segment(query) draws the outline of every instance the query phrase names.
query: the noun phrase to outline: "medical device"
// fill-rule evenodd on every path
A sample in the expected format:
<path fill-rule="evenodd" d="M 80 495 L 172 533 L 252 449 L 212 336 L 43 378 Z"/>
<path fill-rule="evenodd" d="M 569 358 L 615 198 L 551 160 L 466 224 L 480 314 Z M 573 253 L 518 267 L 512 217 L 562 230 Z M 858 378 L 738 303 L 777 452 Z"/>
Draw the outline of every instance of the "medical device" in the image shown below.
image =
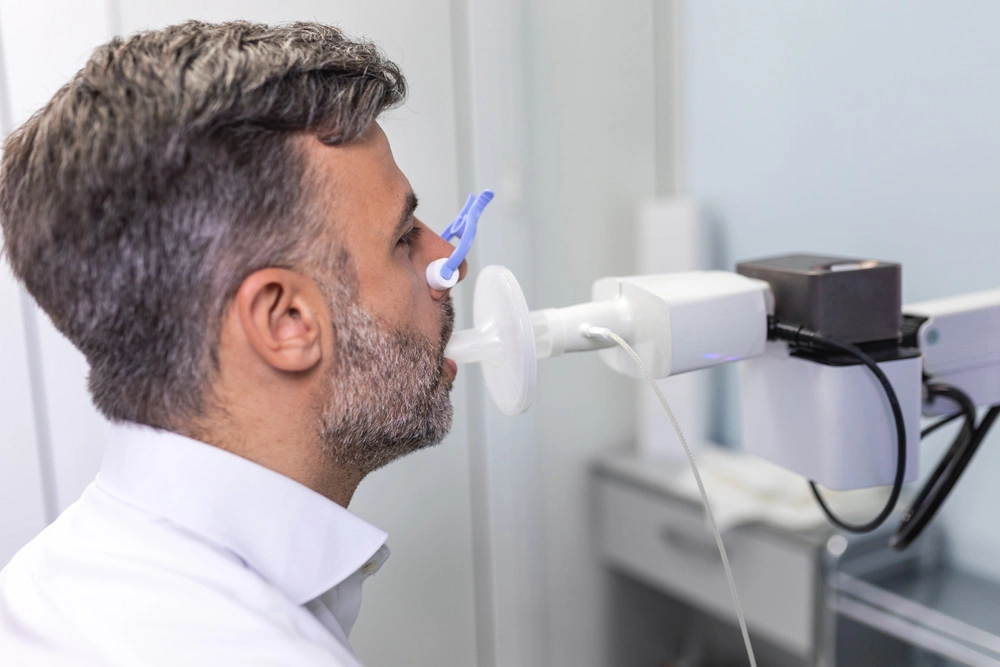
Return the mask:
<path fill-rule="evenodd" d="M 629 343 L 655 379 L 741 360 L 741 393 L 744 448 L 806 477 L 829 519 L 843 529 L 856 532 L 872 531 L 893 512 L 903 483 L 919 476 L 919 439 L 948 422 L 961 418 L 965 426 L 904 520 L 894 545 L 903 549 L 927 523 L 953 485 L 997 416 L 991 411 L 977 424 L 976 408 L 1000 403 L 1000 290 L 901 308 L 901 266 L 894 263 L 809 255 L 788 255 L 738 264 L 737 272 L 711 271 L 598 279 L 593 285 L 591 301 L 571 306 L 530 311 L 515 277 L 504 267 L 485 267 L 476 282 L 472 328 L 455 333 L 445 354 L 458 363 L 480 362 L 488 391 L 500 410 L 513 416 L 529 408 L 535 388 L 537 360 L 572 352 L 597 351 L 610 368 L 637 377 L 633 360 L 608 337 L 592 335 L 595 328 L 610 330 Z M 887 506 L 871 521 L 854 525 L 837 518 L 826 505 L 816 485 L 842 490 L 891 485 Z M 920 433 L 920 415 L 943 415 L 945 420 Z"/>
<path fill-rule="evenodd" d="M 893 420 L 887 419 L 882 387 L 862 363 L 804 345 L 778 341 L 784 321 L 837 337 L 849 344 L 874 343 L 882 347 L 872 350 L 898 398 L 908 441 L 904 479 L 915 478 L 921 397 L 919 352 L 900 347 L 899 265 L 860 266 L 854 269 L 839 268 L 847 263 L 824 257 L 791 256 L 742 265 L 739 273 L 713 271 L 600 279 L 594 283 L 590 303 L 528 312 L 514 275 L 499 267 L 487 267 L 478 278 L 474 304 L 474 328 L 456 333 L 447 352 L 457 363 L 484 362 L 483 370 L 490 393 L 502 411 L 514 415 L 528 408 L 535 383 L 535 360 L 572 352 L 597 350 L 611 369 L 636 376 L 635 365 L 612 341 L 587 335 L 588 327 L 607 327 L 632 345 L 655 379 L 746 359 L 743 372 L 744 434 L 747 448 L 830 488 L 847 489 L 893 483 L 897 457 Z M 869 315 L 883 319 L 877 328 L 868 323 Z M 867 300 L 850 299 L 851 290 Z M 881 290 L 881 300 L 870 297 Z"/>

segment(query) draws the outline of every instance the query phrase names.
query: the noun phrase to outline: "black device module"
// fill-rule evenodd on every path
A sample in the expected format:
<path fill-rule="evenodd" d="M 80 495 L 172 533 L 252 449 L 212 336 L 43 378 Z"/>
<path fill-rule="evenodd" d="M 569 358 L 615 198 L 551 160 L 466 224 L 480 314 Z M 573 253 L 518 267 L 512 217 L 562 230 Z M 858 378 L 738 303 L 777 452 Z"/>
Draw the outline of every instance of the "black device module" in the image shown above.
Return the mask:
<path fill-rule="evenodd" d="M 741 275 L 769 282 L 775 298 L 775 317 L 784 322 L 805 327 L 817 332 L 855 345 L 882 342 L 898 345 L 901 333 L 901 264 L 881 261 L 803 254 L 792 254 L 738 263 L 736 269 Z"/>

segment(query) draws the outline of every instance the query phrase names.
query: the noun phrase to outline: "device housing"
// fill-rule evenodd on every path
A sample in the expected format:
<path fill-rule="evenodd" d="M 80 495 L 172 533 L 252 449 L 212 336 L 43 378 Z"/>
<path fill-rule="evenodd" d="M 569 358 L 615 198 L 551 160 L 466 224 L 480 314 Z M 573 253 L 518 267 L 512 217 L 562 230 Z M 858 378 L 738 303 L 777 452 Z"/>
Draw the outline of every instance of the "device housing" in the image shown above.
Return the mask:
<path fill-rule="evenodd" d="M 633 346 L 654 377 L 661 378 L 752 357 L 762 353 L 766 339 L 766 316 L 772 305 L 770 291 L 766 283 L 723 271 L 698 271 L 659 275 L 604 278 L 595 282 L 592 289 L 593 303 L 623 301 L 629 304 Z M 640 375 L 632 360 L 621 348 L 614 347 L 600 352 L 602 358 L 612 369 L 636 377 Z"/>
<path fill-rule="evenodd" d="M 740 383 L 743 439 L 745 449 L 832 489 L 843 490 L 893 484 L 897 461 L 897 439 L 893 415 L 881 385 L 866 366 L 856 363 L 844 364 L 840 358 L 809 358 L 795 353 L 786 342 L 768 342 L 764 355 L 741 363 Z M 907 446 L 905 481 L 915 480 L 919 472 L 919 432 L 921 405 L 921 359 L 918 351 L 910 350 L 893 356 L 875 359 L 895 390 L 904 418 Z"/>
<path fill-rule="evenodd" d="M 784 322 L 802 326 L 849 343 L 858 344 L 880 341 L 898 341 L 900 337 L 901 268 L 899 264 L 874 260 L 803 254 L 792 254 L 738 263 L 737 273 L 768 282 L 774 295 L 775 305 L 774 315 Z"/>
<path fill-rule="evenodd" d="M 966 295 L 912 304 L 905 307 L 904 343 L 919 347 L 924 356 L 924 372 L 929 380 L 949 384 L 965 392 L 979 408 L 1000 404 L 1000 288 Z M 958 409 L 949 401 L 941 399 L 924 404 L 924 414 L 930 416 L 954 413 Z"/>
<path fill-rule="evenodd" d="M 897 469 L 898 441 L 891 405 L 875 375 L 857 357 L 823 347 L 804 348 L 780 341 L 770 342 L 764 355 L 744 362 L 740 373 L 744 448 L 832 489 L 851 489 L 892 484 Z M 774 294 L 774 317 L 786 325 L 803 328 L 857 347 L 873 358 L 892 384 L 902 411 L 906 434 L 905 481 L 915 479 L 919 471 L 919 423 L 921 408 L 921 351 L 901 346 L 901 265 L 877 260 L 794 254 L 738 263 L 738 273 L 768 282 Z"/>

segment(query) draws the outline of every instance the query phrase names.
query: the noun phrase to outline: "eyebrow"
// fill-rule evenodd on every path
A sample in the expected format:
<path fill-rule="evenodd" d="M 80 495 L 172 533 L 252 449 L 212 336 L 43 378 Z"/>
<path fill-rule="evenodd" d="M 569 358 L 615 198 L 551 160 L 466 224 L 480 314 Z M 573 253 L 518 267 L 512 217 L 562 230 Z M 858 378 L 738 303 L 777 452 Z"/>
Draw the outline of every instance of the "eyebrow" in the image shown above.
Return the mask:
<path fill-rule="evenodd" d="M 419 204 L 417 196 L 411 191 L 406 194 L 402 210 L 400 216 L 393 232 L 393 241 L 398 238 L 410 228 L 410 220 Z"/>

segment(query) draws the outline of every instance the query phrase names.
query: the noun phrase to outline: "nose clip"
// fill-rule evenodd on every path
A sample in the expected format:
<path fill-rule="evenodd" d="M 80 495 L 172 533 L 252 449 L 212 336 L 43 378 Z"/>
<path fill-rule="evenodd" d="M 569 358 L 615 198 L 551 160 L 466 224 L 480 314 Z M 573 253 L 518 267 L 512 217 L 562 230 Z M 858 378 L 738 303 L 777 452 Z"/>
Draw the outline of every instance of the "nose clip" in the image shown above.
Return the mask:
<path fill-rule="evenodd" d="M 441 258 L 430 263 L 427 267 L 426 274 L 427 282 L 432 289 L 449 289 L 457 284 L 459 277 L 458 268 L 466 258 L 476 234 L 478 221 L 484 209 L 494 197 L 494 191 L 487 189 L 477 196 L 470 194 L 465 205 L 457 217 L 440 236 L 449 242 L 457 236 L 459 241 L 453 253 L 448 258 Z"/>

